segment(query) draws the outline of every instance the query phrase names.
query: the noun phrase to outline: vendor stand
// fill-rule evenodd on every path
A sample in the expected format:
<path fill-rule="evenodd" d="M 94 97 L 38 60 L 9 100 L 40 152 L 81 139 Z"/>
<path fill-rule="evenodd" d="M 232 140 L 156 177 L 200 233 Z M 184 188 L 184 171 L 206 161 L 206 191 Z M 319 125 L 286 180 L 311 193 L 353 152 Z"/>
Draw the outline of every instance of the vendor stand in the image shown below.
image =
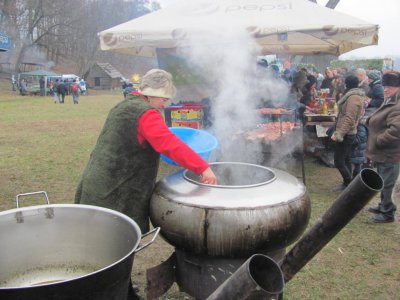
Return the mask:
<path fill-rule="evenodd" d="M 307 108 L 304 114 L 304 126 L 307 127 L 314 126 L 318 137 L 327 137 L 326 132 L 328 128 L 335 124 L 338 112 L 337 109 L 337 105 L 335 99 L 327 97 L 328 92 L 322 91 L 324 92 L 319 91 L 319 96 L 313 101 L 311 106 Z"/>
<path fill-rule="evenodd" d="M 326 133 L 328 129 L 336 123 L 338 113 L 337 110 L 337 105 L 334 98 L 324 97 L 326 98 L 318 98 L 314 101 L 319 105 L 306 110 L 304 114 L 303 124 L 304 124 L 304 144 L 305 149 L 323 161 L 327 166 L 334 167 L 332 144 Z"/>
<path fill-rule="evenodd" d="M 325 114 L 307 113 L 307 111 L 304 115 L 304 126 L 307 127 L 315 127 L 316 132 L 318 137 L 327 137 L 326 132 L 328 129 L 336 123 L 337 114 Z"/>
<path fill-rule="evenodd" d="M 250 143 L 260 143 L 263 156 L 263 165 L 271 167 L 275 167 L 289 157 L 294 157 L 299 158 L 301 165 L 301 170 L 303 183 L 305 184 L 306 180 L 304 166 L 303 135 L 303 127 L 301 121 L 298 117 L 297 111 L 293 109 L 279 108 L 261 108 L 256 111 L 262 116 L 263 123 L 256 125 L 254 129 L 244 130 L 238 133 L 237 137 L 243 138 Z"/>

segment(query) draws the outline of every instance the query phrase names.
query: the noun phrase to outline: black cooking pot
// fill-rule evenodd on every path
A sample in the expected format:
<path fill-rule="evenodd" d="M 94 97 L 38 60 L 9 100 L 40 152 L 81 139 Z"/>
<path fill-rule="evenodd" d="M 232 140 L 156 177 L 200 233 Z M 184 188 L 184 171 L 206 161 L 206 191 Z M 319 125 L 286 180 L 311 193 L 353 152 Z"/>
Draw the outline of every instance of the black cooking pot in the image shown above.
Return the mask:
<path fill-rule="evenodd" d="M 141 238 L 141 233 L 137 224 L 130 218 L 118 212 L 104 208 L 86 205 L 46 205 L 15 209 L 0 213 L 0 271 L 0 299 L 15 300 L 42 300 L 66 300 L 91 299 L 95 300 L 126 299 L 135 254 L 153 242 L 159 228 L 154 229 L 155 237 L 147 244 L 138 248 Z"/>

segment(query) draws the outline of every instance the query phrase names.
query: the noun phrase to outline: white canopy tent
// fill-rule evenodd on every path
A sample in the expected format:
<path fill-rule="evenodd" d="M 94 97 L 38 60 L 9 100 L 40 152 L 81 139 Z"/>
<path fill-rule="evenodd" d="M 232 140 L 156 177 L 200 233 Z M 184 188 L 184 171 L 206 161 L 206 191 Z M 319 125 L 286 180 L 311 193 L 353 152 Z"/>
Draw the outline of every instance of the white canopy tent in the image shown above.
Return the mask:
<path fill-rule="evenodd" d="M 241 32 L 246 31 L 255 38 L 261 49 L 260 55 L 271 54 L 292 54 L 307 55 L 330 54 L 338 56 L 346 52 L 365 46 L 378 44 L 378 26 L 305 0 L 254 0 L 250 2 L 245 0 L 200 0 L 195 2 L 182 1 L 176 4 L 103 31 L 99 33 L 102 50 L 110 50 L 138 56 L 156 57 L 156 48 L 172 48 L 188 46 L 187 36 L 200 37 L 210 32 Z"/>

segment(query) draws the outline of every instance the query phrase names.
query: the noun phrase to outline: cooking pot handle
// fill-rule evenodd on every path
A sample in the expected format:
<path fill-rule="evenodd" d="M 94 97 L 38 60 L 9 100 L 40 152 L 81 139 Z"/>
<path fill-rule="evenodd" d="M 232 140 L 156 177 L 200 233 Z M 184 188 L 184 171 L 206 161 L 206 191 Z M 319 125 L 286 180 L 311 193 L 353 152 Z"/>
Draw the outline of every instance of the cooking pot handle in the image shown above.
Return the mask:
<path fill-rule="evenodd" d="M 47 194 L 45 191 L 39 191 L 37 192 L 33 192 L 20 194 L 16 195 L 16 208 L 19 208 L 19 197 L 24 196 L 34 195 L 39 194 L 44 194 L 46 201 L 47 204 L 50 204 L 49 201 Z"/>
<path fill-rule="evenodd" d="M 153 237 L 151 241 L 144 245 L 135 249 L 134 253 L 136 253 L 140 251 L 148 246 L 153 243 L 155 239 L 159 233 L 160 231 L 160 227 L 157 227 L 142 235 L 142 238 L 154 232 L 155 232 Z"/>

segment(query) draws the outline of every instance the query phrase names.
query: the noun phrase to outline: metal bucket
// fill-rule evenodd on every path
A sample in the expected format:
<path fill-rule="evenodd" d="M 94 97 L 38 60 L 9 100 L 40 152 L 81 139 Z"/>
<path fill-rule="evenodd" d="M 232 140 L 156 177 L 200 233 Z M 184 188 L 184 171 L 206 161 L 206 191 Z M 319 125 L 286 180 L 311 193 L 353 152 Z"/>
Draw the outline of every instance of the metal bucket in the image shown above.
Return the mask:
<path fill-rule="evenodd" d="M 130 218 L 116 211 L 95 206 L 67 204 L 44 205 L 21 208 L 0 212 L 0 271 L 0 299 L 40 299 L 94 299 L 98 300 L 121 299 L 126 299 L 132 268 L 135 253 L 146 247 L 153 242 L 160 228 L 154 229 L 155 235 L 151 241 L 142 247 L 138 248 L 142 236 L 138 225 Z"/>

